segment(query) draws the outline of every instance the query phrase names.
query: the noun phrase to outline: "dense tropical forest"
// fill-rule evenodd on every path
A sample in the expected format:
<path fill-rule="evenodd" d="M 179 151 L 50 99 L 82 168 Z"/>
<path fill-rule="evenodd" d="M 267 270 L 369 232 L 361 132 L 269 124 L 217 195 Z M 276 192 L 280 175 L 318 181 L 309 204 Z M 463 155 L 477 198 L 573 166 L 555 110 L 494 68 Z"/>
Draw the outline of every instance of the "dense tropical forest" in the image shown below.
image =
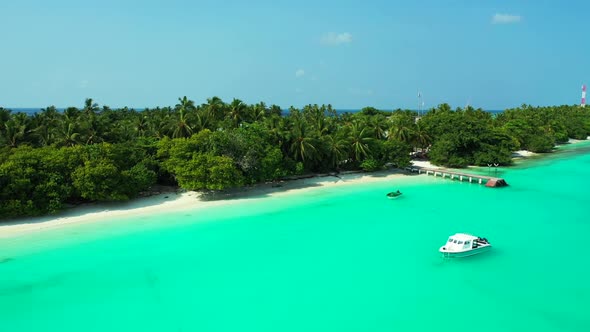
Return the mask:
<path fill-rule="evenodd" d="M 578 106 L 534 107 L 526 105 L 496 115 L 470 107 L 452 110 L 448 104 L 442 104 L 420 116 L 415 112 L 407 110 L 383 111 L 368 107 L 357 113 L 338 114 L 330 105 L 308 105 L 300 109 L 293 108 L 284 116 L 279 106 L 262 103 L 249 105 L 237 99 L 227 103 L 214 96 L 201 105 L 183 96 L 174 107 L 153 108 L 140 111 L 126 108 L 114 109 L 99 106 L 88 98 L 82 108 L 70 107 L 60 112 L 52 105 L 33 115 L 16 113 L 0 107 L 0 218 L 40 215 L 59 211 L 66 204 L 96 201 L 122 201 L 135 197 L 157 184 L 175 186 L 189 190 L 220 190 L 311 173 L 356 170 L 374 171 L 387 167 L 404 167 L 410 164 L 411 152 L 418 152 L 435 164 L 452 167 L 495 163 L 510 165 L 512 151 L 524 149 L 536 152 L 549 152 L 557 144 L 567 142 L 568 138 L 585 139 L 590 133 L 590 110 Z"/>

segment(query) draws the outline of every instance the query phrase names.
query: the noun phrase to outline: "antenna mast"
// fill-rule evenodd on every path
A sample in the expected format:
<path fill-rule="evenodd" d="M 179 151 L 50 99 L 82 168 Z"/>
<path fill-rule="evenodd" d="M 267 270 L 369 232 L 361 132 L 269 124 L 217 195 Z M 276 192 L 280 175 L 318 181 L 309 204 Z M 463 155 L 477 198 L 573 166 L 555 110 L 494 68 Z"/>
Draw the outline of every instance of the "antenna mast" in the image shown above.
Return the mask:
<path fill-rule="evenodd" d="M 422 116 L 422 107 L 424 106 L 424 102 L 422 100 L 422 95 L 420 91 L 418 93 L 418 98 L 419 106 L 418 111 L 419 109 L 419 116 Z"/>

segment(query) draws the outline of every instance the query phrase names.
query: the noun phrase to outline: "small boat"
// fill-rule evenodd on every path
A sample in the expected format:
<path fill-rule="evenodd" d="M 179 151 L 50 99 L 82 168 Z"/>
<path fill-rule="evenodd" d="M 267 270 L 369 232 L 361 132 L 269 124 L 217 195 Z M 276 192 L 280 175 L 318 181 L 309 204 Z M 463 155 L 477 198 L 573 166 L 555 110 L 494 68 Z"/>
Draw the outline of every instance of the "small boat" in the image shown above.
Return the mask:
<path fill-rule="evenodd" d="M 386 195 L 389 199 L 395 199 L 402 195 L 402 194 L 399 190 L 396 192 L 391 192 Z"/>
<path fill-rule="evenodd" d="M 452 257 L 464 257 L 473 255 L 488 251 L 491 247 L 491 245 L 487 239 L 463 233 L 457 233 L 457 234 L 450 236 L 446 244 L 442 246 L 439 250 L 443 255 L 443 257 L 451 258 Z"/>

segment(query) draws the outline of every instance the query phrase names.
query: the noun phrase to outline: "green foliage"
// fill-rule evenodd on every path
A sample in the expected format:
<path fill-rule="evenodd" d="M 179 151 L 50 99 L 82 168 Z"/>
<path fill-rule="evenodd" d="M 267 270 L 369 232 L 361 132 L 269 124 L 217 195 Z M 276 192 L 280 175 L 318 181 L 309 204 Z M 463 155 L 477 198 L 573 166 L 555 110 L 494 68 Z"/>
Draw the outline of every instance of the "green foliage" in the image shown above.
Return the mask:
<path fill-rule="evenodd" d="M 262 162 L 267 150 L 270 146 L 268 135 L 260 126 L 245 126 L 240 128 L 216 132 L 212 134 L 209 141 L 210 151 L 213 155 L 230 157 L 236 163 L 236 167 L 242 171 L 247 181 L 254 183 L 265 180 L 265 171 L 263 168 Z"/>
<path fill-rule="evenodd" d="M 476 165 L 483 166 L 493 163 L 496 163 L 502 165 L 508 165 L 512 164 L 512 152 L 518 150 L 520 145 L 517 139 L 507 134 L 505 130 L 497 128 L 492 128 L 481 137 L 479 149 L 473 153 L 473 160 L 472 164 Z"/>
<path fill-rule="evenodd" d="M 527 142 L 528 137 L 532 135 L 533 129 L 525 120 L 521 119 L 515 119 L 507 121 L 503 126 L 503 129 L 518 141 L 520 147 L 524 147 Z"/>
<path fill-rule="evenodd" d="M 431 148 L 429 152 L 429 157 L 431 162 L 436 165 L 444 165 L 450 167 L 464 167 L 468 165 L 468 161 L 464 157 L 459 156 L 457 152 L 458 146 L 457 142 L 450 137 L 444 137 L 434 143 Z"/>
<path fill-rule="evenodd" d="M 269 147 L 264 155 L 261 160 L 261 165 L 260 176 L 261 180 L 267 181 L 279 179 L 288 175 L 288 170 L 285 166 L 284 158 L 282 153 L 280 149 L 276 147 Z"/>
<path fill-rule="evenodd" d="M 490 146 L 484 146 L 486 150 L 474 152 L 474 160 L 473 164 L 483 166 L 490 164 L 495 163 L 502 165 L 508 165 L 512 163 L 512 151 L 509 150 L 499 149 L 497 147 L 489 145 Z"/>
<path fill-rule="evenodd" d="M 154 164 L 150 162 L 146 162 L 144 163 L 139 163 L 135 165 L 128 170 L 124 170 L 122 174 L 124 181 L 123 185 L 123 189 L 127 197 L 135 197 L 139 192 L 144 191 L 148 189 L 156 183 L 157 175 L 155 171 L 149 168 Z"/>
<path fill-rule="evenodd" d="M 360 165 L 363 170 L 369 172 L 378 171 L 376 170 L 382 169 L 383 165 L 382 163 L 374 159 L 365 159 Z"/>
<path fill-rule="evenodd" d="M 527 141 L 527 149 L 532 152 L 541 153 L 546 152 L 550 152 L 554 146 L 554 142 L 553 138 L 547 135 L 536 135 L 530 137 Z"/>
<path fill-rule="evenodd" d="M 399 168 L 403 168 L 409 166 L 411 161 L 410 154 L 412 150 L 411 145 L 405 142 L 395 139 L 390 139 L 379 144 L 379 149 L 376 149 L 379 158 L 383 164 L 390 163 L 394 165 Z"/>
<path fill-rule="evenodd" d="M 82 156 L 83 165 L 79 166 L 72 174 L 73 187 L 79 192 L 81 198 L 88 200 L 105 201 L 116 201 L 127 200 L 138 195 L 142 191 L 155 184 L 158 167 L 153 161 L 153 157 L 146 154 L 146 150 L 135 144 L 118 144 L 103 143 L 89 145 L 82 147 L 80 152 Z"/>
<path fill-rule="evenodd" d="M 297 162 L 295 166 L 295 174 L 300 175 L 304 174 L 305 170 L 304 166 L 302 162 Z"/>
<path fill-rule="evenodd" d="M 53 105 L 32 116 L 0 108 L 0 217 L 27 216 L 58 212 L 66 202 L 123 200 L 132 198 L 156 183 L 180 186 L 187 189 L 217 190 L 279 179 L 288 175 L 344 170 L 375 170 L 390 164 L 402 168 L 410 164 L 410 151 L 421 152 L 434 164 L 451 167 L 497 163 L 509 166 L 513 150 L 525 149 L 535 152 L 550 152 L 556 144 L 567 142 L 568 138 L 583 139 L 590 135 L 590 109 L 577 106 L 534 107 L 527 105 L 508 110 L 494 117 L 488 112 L 470 107 L 453 109 L 447 104 L 440 105 L 418 118 L 416 112 L 398 109 L 392 112 L 366 107 L 359 112 L 339 114 L 329 105 L 306 105 L 300 110 L 292 107 L 288 115 L 282 116 L 280 107 L 263 103 L 249 105 L 236 98 L 228 103 L 215 96 L 200 105 L 186 97 L 180 97 L 175 106 L 149 109 L 139 112 L 129 108 L 115 109 L 98 105 L 89 98 L 79 108 L 71 107 L 60 113 Z"/>
<path fill-rule="evenodd" d="M 187 160 L 191 159 L 194 153 L 201 153 L 210 150 L 210 142 L 212 134 L 209 130 L 204 130 L 199 133 L 188 138 L 181 138 L 171 139 L 167 137 L 164 138 L 158 142 L 156 154 L 158 158 L 165 160 L 170 158 L 175 159 Z"/>
<path fill-rule="evenodd" d="M 10 155 L 0 164 L 0 216 L 4 217 L 27 216 L 56 212 L 60 209 L 64 201 L 74 193 L 70 182 L 69 175 L 79 161 L 78 155 L 72 153 L 71 149 L 63 149 L 57 150 L 49 148 L 34 149 L 24 146 L 12 150 Z"/>
<path fill-rule="evenodd" d="M 547 152 L 551 151 L 554 145 L 567 142 L 569 138 L 584 139 L 590 134 L 590 109 L 565 105 L 553 107 L 535 107 L 524 105 L 519 108 L 511 109 L 507 110 L 497 118 L 497 122 L 505 128 L 508 134 L 514 136 L 519 140 L 521 147 L 534 152 Z"/>
<path fill-rule="evenodd" d="M 114 201 L 125 200 L 129 198 L 125 193 L 124 189 L 120 187 L 123 183 L 124 179 L 123 173 L 114 165 L 113 161 L 104 159 L 105 160 L 88 161 L 81 167 L 75 170 L 72 176 L 74 186 L 79 192 L 81 197 L 89 200 L 108 201 Z"/>
<path fill-rule="evenodd" d="M 199 190 L 203 189 L 216 190 L 221 190 L 242 185 L 244 180 L 240 171 L 236 168 L 232 159 L 228 157 L 220 156 L 215 156 L 211 154 L 196 154 L 189 160 L 182 163 L 178 163 L 173 166 L 173 171 L 180 186 L 185 189 L 190 190 Z"/>
<path fill-rule="evenodd" d="M 431 111 L 420 121 L 434 142 L 429 151 L 428 155 L 434 164 L 452 167 L 464 167 L 468 165 L 485 165 L 491 163 L 498 163 L 502 165 L 508 165 L 512 163 L 511 155 L 513 151 L 523 148 L 535 152 L 550 151 L 556 142 L 565 142 L 568 138 L 568 126 L 564 115 L 554 110 L 526 108 L 522 110 L 508 110 L 494 119 L 483 111 L 470 109 L 453 111 L 443 106 Z M 559 110 L 563 112 L 568 110 Z"/>
<path fill-rule="evenodd" d="M 390 112 L 379 110 L 373 107 L 365 107 L 361 109 L 360 114 L 368 116 L 383 115 L 385 116 L 390 115 Z"/>

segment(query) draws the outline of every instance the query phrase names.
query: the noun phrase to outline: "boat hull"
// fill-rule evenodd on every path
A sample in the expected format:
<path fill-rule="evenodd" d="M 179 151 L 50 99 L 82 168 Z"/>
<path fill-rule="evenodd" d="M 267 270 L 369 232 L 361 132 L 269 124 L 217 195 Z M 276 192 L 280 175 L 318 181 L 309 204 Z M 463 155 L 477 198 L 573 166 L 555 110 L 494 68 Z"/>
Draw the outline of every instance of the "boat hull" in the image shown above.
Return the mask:
<path fill-rule="evenodd" d="M 402 193 L 400 192 L 396 193 L 392 192 L 385 195 L 390 199 L 396 199 L 400 197 L 401 195 L 402 197 Z"/>
<path fill-rule="evenodd" d="M 471 256 L 489 251 L 490 248 L 491 250 L 491 245 L 487 245 L 487 246 L 480 247 L 476 249 L 474 249 L 463 251 L 454 252 L 450 251 L 442 250 L 442 247 L 439 251 L 445 259 L 446 258 L 458 258 Z"/>

